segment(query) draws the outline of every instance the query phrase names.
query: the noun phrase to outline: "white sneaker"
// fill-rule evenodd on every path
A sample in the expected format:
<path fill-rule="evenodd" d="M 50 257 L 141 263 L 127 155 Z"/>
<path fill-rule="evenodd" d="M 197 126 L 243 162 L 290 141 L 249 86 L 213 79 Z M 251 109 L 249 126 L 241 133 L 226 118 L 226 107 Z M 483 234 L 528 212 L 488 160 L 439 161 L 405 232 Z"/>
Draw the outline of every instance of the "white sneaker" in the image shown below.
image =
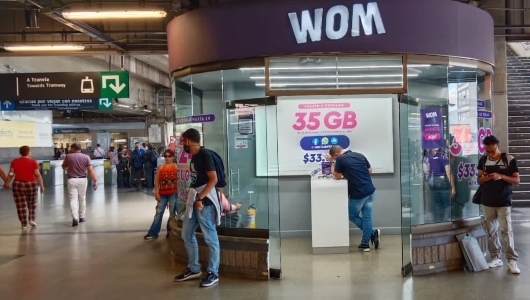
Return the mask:
<path fill-rule="evenodd" d="M 503 266 L 503 261 L 499 258 L 493 258 L 488 264 L 489 268 L 493 268 Z"/>
<path fill-rule="evenodd" d="M 514 260 L 509 260 L 508 263 L 508 267 L 511 273 L 514 274 L 519 274 L 521 273 L 520 269 L 519 269 L 516 261 Z"/>
<path fill-rule="evenodd" d="M 37 227 L 37 223 L 33 221 L 29 221 L 29 224 L 33 227 Z"/>
<path fill-rule="evenodd" d="M 21 228 L 22 230 L 26 230 L 27 228 L 27 226 L 22 226 Z"/>

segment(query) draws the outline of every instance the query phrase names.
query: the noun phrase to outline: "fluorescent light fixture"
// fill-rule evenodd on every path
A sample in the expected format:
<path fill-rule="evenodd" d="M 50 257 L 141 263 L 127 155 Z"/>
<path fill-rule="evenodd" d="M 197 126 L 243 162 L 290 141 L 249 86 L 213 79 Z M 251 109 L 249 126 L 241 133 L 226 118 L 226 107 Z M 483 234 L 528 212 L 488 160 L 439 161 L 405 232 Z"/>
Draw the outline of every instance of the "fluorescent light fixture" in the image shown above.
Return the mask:
<path fill-rule="evenodd" d="M 394 82 L 338 82 L 340 83 L 333 82 L 325 83 L 327 82 L 311 83 L 276 83 L 270 84 L 270 87 L 275 87 L 298 86 L 322 86 L 351 85 L 393 85 L 402 84 L 402 81 L 396 81 Z M 265 86 L 265 83 L 256 83 L 256 86 L 261 86 L 259 87 Z"/>
<path fill-rule="evenodd" d="M 270 78 L 274 80 L 275 79 L 326 79 L 347 78 L 368 78 L 391 77 L 402 77 L 402 74 L 390 75 L 392 74 L 383 74 L 381 75 L 334 75 L 312 76 L 271 76 Z M 263 76 L 251 76 L 250 79 L 255 80 L 263 80 L 266 78 Z M 408 74 L 408 77 L 415 77 L 419 76 L 419 74 Z"/>
<path fill-rule="evenodd" d="M 167 13 L 162 10 L 104 10 L 102 11 L 63 11 L 62 14 L 66 19 L 78 19 L 82 20 L 101 19 L 137 19 L 158 18 L 162 18 L 166 17 Z"/>
<path fill-rule="evenodd" d="M 37 51 L 51 51 L 49 52 L 58 51 L 80 51 L 84 50 L 85 46 L 78 44 L 65 44 L 61 43 L 53 44 L 41 44 L 21 43 L 16 44 L 4 44 L 3 48 L 7 51 L 17 52 L 21 52 L 26 51 L 26 52 Z"/>
<path fill-rule="evenodd" d="M 117 139 L 115 140 L 113 141 L 115 142 L 119 142 L 117 143 L 121 142 L 125 142 L 128 140 L 124 139 Z"/>
<path fill-rule="evenodd" d="M 130 110 L 131 107 L 127 105 L 121 104 L 116 104 L 115 106 L 126 108 L 129 108 Z"/>
<path fill-rule="evenodd" d="M 143 109 L 144 113 L 145 112 L 151 113 L 152 111 L 151 110 Z"/>

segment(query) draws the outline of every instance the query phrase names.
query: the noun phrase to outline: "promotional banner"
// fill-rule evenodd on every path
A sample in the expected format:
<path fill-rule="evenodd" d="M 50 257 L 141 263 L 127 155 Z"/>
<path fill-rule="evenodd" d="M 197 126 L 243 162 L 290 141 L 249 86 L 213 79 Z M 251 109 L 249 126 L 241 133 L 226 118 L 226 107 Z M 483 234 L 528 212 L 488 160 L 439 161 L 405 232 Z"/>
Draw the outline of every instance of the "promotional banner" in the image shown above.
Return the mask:
<path fill-rule="evenodd" d="M 0 121 L 0 148 L 17 148 L 24 145 L 31 147 L 50 147 L 53 145 L 52 132 L 52 124 L 15 121 Z"/>
<path fill-rule="evenodd" d="M 443 116 L 442 108 L 423 108 L 420 110 L 421 120 L 422 148 L 423 149 L 427 149 L 444 148 Z"/>
<path fill-rule="evenodd" d="M 392 97 L 367 98 L 307 96 L 309 97 L 279 97 L 277 112 L 279 175 L 308 175 L 314 170 L 320 167 L 331 147 L 335 145 L 364 154 L 371 164 L 374 173 L 394 173 L 393 121 L 392 108 Z"/>

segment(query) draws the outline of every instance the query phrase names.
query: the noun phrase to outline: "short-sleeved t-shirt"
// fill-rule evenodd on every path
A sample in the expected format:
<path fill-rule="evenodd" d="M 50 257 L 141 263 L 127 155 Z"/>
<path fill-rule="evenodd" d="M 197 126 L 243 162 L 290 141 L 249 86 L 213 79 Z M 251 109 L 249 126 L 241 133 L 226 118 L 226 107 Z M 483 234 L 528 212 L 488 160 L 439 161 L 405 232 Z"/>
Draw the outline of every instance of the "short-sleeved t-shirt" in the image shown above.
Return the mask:
<path fill-rule="evenodd" d="M 429 177 L 434 176 L 445 176 L 446 172 L 445 168 L 448 164 L 449 166 L 449 160 L 448 158 L 445 154 L 438 152 L 429 155 L 427 161 L 429 165 Z"/>
<path fill-rule="evenodd" d="M 87 167 L 91 165 L 91 160 L 89 156 L 84 154 L 80 152 L 71 152 L 64 158 L 63 166 L 67 166 L 67 174 L 68 178 L 78 178 L 87 176 Z"/>
<path fill-rule="evenodd" d="M 208 183 L 209 178 L 208 177 L 207 172 L 212 171 L 216 171 L 215 165 L 211 153 L 206 149 L 201 147 L 198 153 L 192 156 L 190 167 L 191 172 L 190 176 L 191 180 L 190 187 L 195 188 L 202 186 Z M 213 199 L 203 198 L 203 205 L 206 206 L 214 204 L 209 200 Z"/>
<path fill-rule="evenodd" d="M 361 199 L 367 197 L 375 192 L 375 186 L 374 186 L 368 169 L 372 167 L 364 155 L 348 150 L 336 159 L 335 168 L 335 172 L 342 173 L 343 177 L 347 179 L 348 183 L 348 197 L 351 199 Z"/>
<path fill-rule="evenodd" d="M 15 176 L 14 181 L 21 181 L 36 182 L 35 174 L 34 171 L 39 169 L 38 163 L 35 159 L 22 157 L 13 160 L 10 167 L 14 170 Z"/>
<path fill-rule="evenodd" d="M 512 193 L 511 184 L 503 180 L 490 180 L 483 183 L 482 204 L 491 207 L 502 207 L 511 206 L 511 195 Z M 497 160 L 492 160 L 488 157 L 479 159 L 479 163 L 476 169 L 483 170 L 486 174 L 497 173 L 504 175 L 510 176 L 514 173 L 519 172 L 516 160 L 512 155 L 506 155 L 507 165 L 503 162 L 502 157 Z"/>

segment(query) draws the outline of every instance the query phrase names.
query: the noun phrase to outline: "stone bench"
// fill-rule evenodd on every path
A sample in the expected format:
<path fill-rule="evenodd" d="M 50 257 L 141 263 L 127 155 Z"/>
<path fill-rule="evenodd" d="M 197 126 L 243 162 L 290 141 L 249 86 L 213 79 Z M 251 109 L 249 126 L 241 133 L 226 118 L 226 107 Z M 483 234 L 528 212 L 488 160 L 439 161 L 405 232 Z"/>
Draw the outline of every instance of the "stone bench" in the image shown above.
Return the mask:
<path fill-rule="evenodd" d="M 411 226 L 411 233 L 412 271 L 414 276 L 441 272 L 453 270 L 463 270 L 464 264 L 466 263 L 458 241 L 457 242 L 456 236 L 463 233 L 469 233 L 476 237 L 483 252 L 486 252 L 487 244 L 487 236 L 482 227 L 481 217 L 479 217 L 449 222 Z"/>
<path fill-rule="evenodd" d="M 221 252 L 220 257 L 221 259 L 219 271 L 221 276 L 237 277 L 253 279 L 267 280 L 270 278 L 269 265 L 269 245 L 268 230 L 256 229 L 228 228 L 218 227 L 218 233 Z M 184 243 L 181 237 L 181 221 L 173 219 L 170 222 L 171 232 L 169 239 L 169 243 L 173 258 L 179 264 L 187 266 L 188 261 Z M 208 248 L 199 229 L 197 233 L 197 239 L 199 247 L 199 260 L 204 269 L 207 265 L 208 259 Z"/>

